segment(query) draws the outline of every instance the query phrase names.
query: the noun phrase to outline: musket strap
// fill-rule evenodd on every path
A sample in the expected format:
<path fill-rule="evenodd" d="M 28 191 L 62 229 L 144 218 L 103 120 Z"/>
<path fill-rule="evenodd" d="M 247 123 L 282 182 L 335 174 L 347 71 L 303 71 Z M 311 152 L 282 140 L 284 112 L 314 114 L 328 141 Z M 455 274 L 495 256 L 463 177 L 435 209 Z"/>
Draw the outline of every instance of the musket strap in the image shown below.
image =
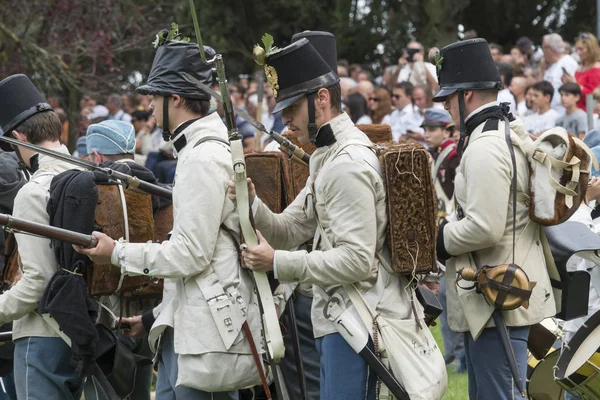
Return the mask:
<path fill-rule="evenodd" d="M 273 297 L 269 282 L 266 273 L 262 272 L 253 271 L 253 274 L 263 316 L 263 324 L 265 335 L 267 348 L 270 357 L 276 364 L 284 356 L 285 348 Z M 242 141 L 238 139 L 230 141 L 234 172 L 234 178 L 236 189 L 236 201 L 242 234 L 246 243 L 250 246 L 254 246 L 258 245 L 258 240 L 250 219 L 250 206 L 245 162 Z"/>
<path fill-rule="evenodd" d="M 272 398 L 269 387 L 266 377 L 261 358 L 256 347 L 255 342 L 247 321 L 245 321 L 242 326 L 243 329 L 246 335 L 251 348 L 252 354 L 255 362 L 257 366 L 261 382 L 266 396 L 268 400 Z"/>

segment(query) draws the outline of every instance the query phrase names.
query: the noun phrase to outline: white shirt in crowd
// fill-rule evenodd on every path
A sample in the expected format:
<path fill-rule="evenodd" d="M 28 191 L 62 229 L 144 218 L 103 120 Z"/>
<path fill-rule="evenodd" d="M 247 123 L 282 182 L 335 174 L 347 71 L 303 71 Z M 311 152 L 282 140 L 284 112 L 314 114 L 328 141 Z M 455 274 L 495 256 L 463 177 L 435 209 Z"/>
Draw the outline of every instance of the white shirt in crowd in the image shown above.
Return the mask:
<path fill-rule="evenodd" d="M 509 103 L 510 111 L 513 115 L 516 111 L 516 104 L 514 96 L 512 94 L 508 88 L 506 88 L 498 92 L 497 101 L 500 103 Z"/>
<path fill-rule="evenodd" d="M 411 76 L 412 72 L 413 69 L 411 65 L 407 63 L 400 71 L 398 76 L 398 80 L 396 81 L 401 82 L 410 81 Z M 424 64 L 428 71 L 433 77 L 436 81 L 437 83 L 437 74 L 436 67 L 432 64 L 428 62 L 424 62 Z"/>
<path fill-rule="evenodd" d="M 412 104 L 408 104 L 401 110 L 396 109 L 388 116 L 383 119 L 382 123 L 390 125 L 392 129 L 392 136 L 394 141 L 398 142 L 402 135 L 406 134 L 408 130 L 415 132 L 423 133 L 423 128 L 421 128 L 421 123 L 423 122 L 423 118 L 416 107 Z"/>
<path fill-rule="evenodd" d="M 544 75 L 544 79 L 552 84 L 555 90 L 551 103 L 551 107 L 559 113 L 559 117 L 565 115 L 565 110 L 561 103 L 561 97 L 558 90 L 562 85 L 563 67 L 567 72 L 568 74 L 574 77 L 579 64 L 569 55 L 564 55 L 560 60 L 548 67 Z"/>
<path fill-rule="evenodd" d="M 127 122 L 131 123 L 132 118 L 130 114 L 125 113 L 125 111 L 121 109 L 114 115 L 109 115 L 108 119 L 111 120 L 115 120 Z"/>
<path fill-rule="evenodd" d="M 526 117 L 532 114 L 533 114 L 533 110 L 527 108 L 526 101 L 524 100 L 517 104 L 517 115 L 522 118 Z"/>
<path fill-rule="evenodd" d="M 538 112 L 534 113 L 523 118 L 525 125 L 525 129 L 530 133 L 535 135 L 540 134 L 549 129 L 553 128 L 556 124 L 556 122 L 560 116 L 558 112 L 551 108 L 549 110 L 542 114 Z"/>
<path fill-rule="evenodd" d="M 372 120 L 369 116 L 365 114 L 356 121 L 356 125 L 363 124 L 372 124 Z"/>

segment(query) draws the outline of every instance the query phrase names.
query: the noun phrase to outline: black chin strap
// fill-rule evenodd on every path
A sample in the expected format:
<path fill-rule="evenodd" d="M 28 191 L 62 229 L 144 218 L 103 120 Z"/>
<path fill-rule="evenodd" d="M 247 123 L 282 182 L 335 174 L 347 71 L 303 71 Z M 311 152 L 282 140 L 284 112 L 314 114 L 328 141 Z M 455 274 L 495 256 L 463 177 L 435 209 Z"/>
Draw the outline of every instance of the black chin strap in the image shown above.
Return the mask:
<path fill-rule="evenodd" d="M 308 126 L 309 140 L 318 147 L 329 146 L 336 142 L 336 139 L 333 131 L 329 123 L 324 124 L 319 128 L 316 123 L 316 112 L 314 102 L 316 92 L 307 95 L 308 107 L 308 118 L 309 116 Z"/>
<path fill-rule="evenodd" d="M 464 93 L 461 89 L 458 93 L 459 116 L 460 122 L 460 137 L 457 146 L 457 154 L 462 155 L 464 147 L 464 143 L 466 138 L 465 115 L 464 114 L 465 112 Z"/>
<path fill-rule="evenodd" d="M 171 140 L 171 133 L 169 129 L 168 103 L 170 96 L 163 96 L 163 111 L 162 132 L 163 140 L 167 142 Z"/>
<path fill-rule="evenodd" d="M 316 122 L 316 112 L 314 104 L 315 97 L 315 93 L 311 93 L 307 95 L 308 107 L 308 117 L 309 119 L 308 124 L 308 128 L 309 138 L 312 143 L 316 143 L 317 137 L 318 128 Z"/>
<path fill-rule="evenodd" d="M 23 173 L 24 174 L 27 181 L 29 181 L 32 172 L 36 172 L 29 169 L 23 159 L 19 150 L 19 146 L 10 144 L 13 150 L 16 154 L 18 159 L 18 164 L 19 168 Z M 35 160 L 36 162 L 36 171 L 38 166 L 37 160 L 37 156 Z M 33 160 L 33 156 L 30 160 L 31 161 Z"/>

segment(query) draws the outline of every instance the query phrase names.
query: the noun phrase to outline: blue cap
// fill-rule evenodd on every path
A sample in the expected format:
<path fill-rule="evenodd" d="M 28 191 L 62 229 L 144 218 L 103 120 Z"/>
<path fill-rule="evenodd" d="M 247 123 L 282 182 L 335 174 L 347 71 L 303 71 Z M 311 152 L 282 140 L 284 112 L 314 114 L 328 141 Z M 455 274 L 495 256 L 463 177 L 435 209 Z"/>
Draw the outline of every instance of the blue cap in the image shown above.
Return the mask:
<path fill-rule="evenodd" d="M 133 154 L 135 150 L 135 130 L 132 124 L 127 122 L 116 120 L 106 120 L 99 123 L 90 125 L 87 130 L 86 136 L 87 138 L 87 151 L 90 155 L 94 150 L 103 155 L 129 154 Z"/>
<path fill-rule="evenodd" d="M 587 133 L 584 138 L 583 141 L 591 150 L 597 159 L 600 160 L 600 130 L 592 130 Z M 600 176 L 600 172 L 594 168 L 592 163 L 592 176 L 596 177 Z"/>
<path fill-rule="evenodd" d="M 87 137 L 83 136 L 77 139 L 76 145 L 76 149 L 79 157 L 83 157 L 88 155 L 88 152 L 86 142 L 86 138 Z"/>
<path fill-rule="evenodd" d="M 429 108 L 425 110 L 425 116 L 423 121 L 420 127 L 428 127 L 426 126 L 435 127 L 448 127 L 452 124 L 452 120 L 450 114 L 445 110 L 440 109 L 436 108 Z"/>

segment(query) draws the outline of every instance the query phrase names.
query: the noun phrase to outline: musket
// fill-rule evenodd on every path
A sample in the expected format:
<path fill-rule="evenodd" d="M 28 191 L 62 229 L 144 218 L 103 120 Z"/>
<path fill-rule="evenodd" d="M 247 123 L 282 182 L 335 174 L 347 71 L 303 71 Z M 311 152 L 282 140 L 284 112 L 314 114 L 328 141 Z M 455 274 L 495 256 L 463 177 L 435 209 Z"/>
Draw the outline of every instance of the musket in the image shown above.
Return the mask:
<path fill-rule="evenodd" d="M 281 150 L 287 154 L 291 158 L 293 158 L 308 167 L 310 160 L 310 155 L 299 147 L 295 145 L 287 138 L 273 131 L 268 131 L 263 124 L 248 114 L 247 112 L 236 107 L 231 106 L 234 112 L 249 123 L 255 128 L 268 135 L 280 145 Z M 224 103 L 222 96 L 207 85 L 187 73 L 183 72 L 182 75 L 189 83 L 195 85 L 208 93 L 217 100 Z"/>
<path fill-rule="evenodd" d="M 195 9 L 194 0 L 189 0 L 195 31 L 202 60 L 208 65 L 214 63 L 216 71 L 225 115 L 225 123 L 227 127 L 231 151 L 236 191 L 236 202 L 242 234 L 247 245 L 254 246 L 258 245 L 258 239 L 250 218 L 251 211 L 248 190 L 246 168 L 242 138 L 237 129 L 233 107 L 229 93 L 222 54 L 216 54 L 212 60 L 207 60 L 205 55 Z M 253 271 L 253 276 L 258 294 L 259 304 L 262 313 L 263 331 L 267 349 L 267 356 L 273 368 L 274 376 L 280 398 L 284 400 L 289 398 L 284 387 L 280 369 L 278 364 L 284 354 L 285 348 L 272 293 L 266 273 Z M 201 89 L 208 88 L 207 92 L 212 95 L 214 91 L 205 85 L 198 85 Z M 267 384 L 263 382 L 266 394 L 270 397 L 270 393 Z M 262 367 L 260 363 L 256 365 L 261 373 Z"/>
<path fill-rule="evenodd" d="M 257 78 L 257 97 L 256 116 L 256 120 L 259 121 L 262 117 L 264 90 L 264 86 L 263 71 L 259 71 Z M 262 131 L 258 128 L 255 135 L 254 144 L 254 151 L 258 152 L 262 150 Z"/>
<path fill-rule="evenodd" d="M 97 244 L 97 240 L 94 236 L 80 233 L 56 227 L 26 220 L 17 218 L 7 214 L 0 214 L 0 225 L 4 226 L 6 230 L 21 233 L 25 233 L 74 244 L 86 248 L 94 248 Z"/>
<path fill-rule="evenodd" d="M 141 180 L 136 177 L 108 168 L 98 166 L 91 162 L 46 148 L 29 143 L 10 138 L 4 136 L 0 136 L 0 140 L 10 144 L 23 147 L 78 166 L 88 170 L 92 170 L 101 171 L 105 173 L 109 176 L 124 183 L 125 187 L 137 190 L 166 199 L 172 200 L 172 193 L 169 189 Z"/>

